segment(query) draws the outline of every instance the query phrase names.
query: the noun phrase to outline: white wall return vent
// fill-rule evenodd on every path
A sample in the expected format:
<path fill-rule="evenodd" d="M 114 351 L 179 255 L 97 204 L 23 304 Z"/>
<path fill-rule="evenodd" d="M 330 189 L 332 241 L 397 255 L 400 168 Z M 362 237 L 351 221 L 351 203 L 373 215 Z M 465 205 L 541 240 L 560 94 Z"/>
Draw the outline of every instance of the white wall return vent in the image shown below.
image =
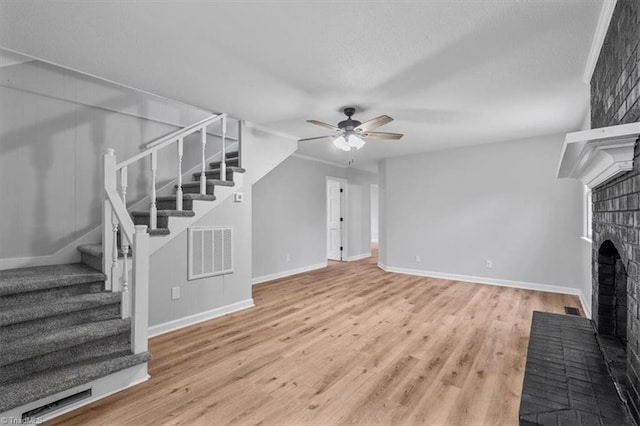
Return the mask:
<path fill-rule="evenodd" d="M 217 226 L 213 227 L 190 227 L 188 234 L 188 280 L 192 280 L 212 276 L 233 273 L 233 231 L 231 227 L 224 227 Z"/>

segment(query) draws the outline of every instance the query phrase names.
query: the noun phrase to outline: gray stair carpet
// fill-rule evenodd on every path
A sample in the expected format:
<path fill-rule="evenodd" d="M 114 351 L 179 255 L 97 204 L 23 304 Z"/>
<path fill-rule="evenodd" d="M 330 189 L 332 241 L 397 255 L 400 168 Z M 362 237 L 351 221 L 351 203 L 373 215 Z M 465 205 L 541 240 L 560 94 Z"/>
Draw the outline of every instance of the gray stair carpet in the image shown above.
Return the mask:
<path fill-rule="evenodd" d="M 100 293 L 95 293 L 79 295 L 62 299 L 55 303 L 39 304 L 35 304 L 27 306 L 16 306 L 3 309 L 0 313 L 0 327 L 41 318 L 49 317 L 66 313 L 90 309 L 100 306 L 120 303 L 121 297 L 119 293 L 104 292 Z"/>
<path fill-rule="evenodd" d="M 0 274 L 0 412 L 17 407 L 149 360 L 148 352 L 132 355 L 130 341 L 131 325 L 129 319 L 120 319 L 121 294 L 104 291 L 104 274 L 84 264 L 69 264 L 4 270 Z M 89 252 L 102 255 L 93 247 L 84 247 Z"/>
<path fill-rule="evenodd" d="M 72 326 L 42 334 L 34 335 L 16 339 L 6 345 L 4 343 L 0 349 L 0 366 L 4 366 L 12 363 L 43 354 L 60 350 L 78 345 L 87 343 L 98 339 L 123 333 L 130 329 L 130 320 L 115 319 L 97 322 L 94 322 Z"/>
<path fill-rule="evenodd" d="M 4 270 L 0 271 L 0 296 L 2 296 L 30 291 L 42 290 L 56 287 L 103 281 L 105 280 L 105 275 L 94 269 L 82 264 L 66 264 Z"/>

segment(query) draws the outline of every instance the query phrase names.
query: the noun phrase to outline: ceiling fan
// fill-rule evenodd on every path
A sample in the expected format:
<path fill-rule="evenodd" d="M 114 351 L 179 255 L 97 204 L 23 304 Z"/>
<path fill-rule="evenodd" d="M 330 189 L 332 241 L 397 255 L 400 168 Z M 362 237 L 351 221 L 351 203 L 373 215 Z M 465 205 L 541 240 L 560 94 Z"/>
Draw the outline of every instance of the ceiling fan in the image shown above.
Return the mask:
<path fill-rule="evenodd" d="M 372 132 L 371 130 L 389 123 L 394 119 L 386 115 L 382 115 L 373 119 L 363 123 L 351 118 L 355 113 L 355 108 L 351 107 L 346 107 L 343 111 L 348 118 L 340 122 L 335 126 L 315 120 L 308 120 L 306 122 L 334 130 L 334 134 L 309 138 L 299 139 L 300 142 L 329 138 L 333 138 L 333 142 L 336 147 L 345 151 L 350 151 L 352 148 L 359 149 L 366 143 L 362 138 L 399 140 L 404 134 L 384 132 Z"/>

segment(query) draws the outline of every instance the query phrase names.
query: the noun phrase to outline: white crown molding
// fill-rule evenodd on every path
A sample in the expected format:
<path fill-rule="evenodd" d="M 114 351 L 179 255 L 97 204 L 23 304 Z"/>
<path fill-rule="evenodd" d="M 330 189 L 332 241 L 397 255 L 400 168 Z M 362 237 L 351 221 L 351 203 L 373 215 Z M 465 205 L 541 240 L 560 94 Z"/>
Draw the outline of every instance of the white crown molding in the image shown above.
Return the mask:
<path fill-rule="evenodd" d="M 585 84 L 590 84 L 591 79 L 596 66 L 605 37 L 617 2 L 616 0 L 605 0 L 603 3 L 589 54 L 585 68 L 582 80 Z"/>
<path fill-rule="evenodd" d="M 299 138 L 293 135 L 272 129 L 268 127 L 255 123 L 247 121 L 244 121 L 245 127 L 253 129 L 276 136 L 286 139 L 298 141 Z"/>
<path fill-rule="evenodd" d="M 291 156 L 298 158 L 310 161 L 312 161 L 332 166 L 338 167 L 344 169 L 345 169 L 349 166 L 336 163 L 332 162 L 301 154 L 295 153 Z"/>
<path fill-rule="evenodd" d="M 633 159 L 635 143 L 640 135 L 640 122 L 569 133 L 566 136 L 557 173 L 557 178 L 573 178 L 581 180 L 588 188 L 593 188 L 616 176 L 633 168 Z"/>

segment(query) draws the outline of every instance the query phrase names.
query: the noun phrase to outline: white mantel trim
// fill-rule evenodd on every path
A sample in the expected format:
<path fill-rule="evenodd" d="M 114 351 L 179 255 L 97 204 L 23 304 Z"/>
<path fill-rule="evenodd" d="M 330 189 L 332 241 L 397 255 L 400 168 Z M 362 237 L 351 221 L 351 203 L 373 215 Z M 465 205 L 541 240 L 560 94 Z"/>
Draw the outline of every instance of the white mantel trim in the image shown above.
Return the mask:
<path fill-rule="evenodd" d="M 590 188 L 597 186 L 621 173 L 631 170 L 633 166 L 634 147 L 636 141 L 640 135 L 640 122 L 570 133 L 566 135 L 557 174 L 557 178 L 572 178 L 579 179 Z"/>

